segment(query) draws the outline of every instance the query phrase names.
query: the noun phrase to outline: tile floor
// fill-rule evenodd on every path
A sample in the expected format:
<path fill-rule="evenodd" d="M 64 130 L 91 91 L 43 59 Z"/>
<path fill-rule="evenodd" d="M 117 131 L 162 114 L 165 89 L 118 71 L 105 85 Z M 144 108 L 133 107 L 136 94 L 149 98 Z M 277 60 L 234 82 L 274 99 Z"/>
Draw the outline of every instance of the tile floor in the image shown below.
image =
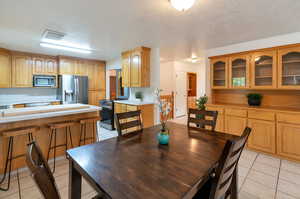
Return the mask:
<path fill-rule="evenodd" d="M 239 167 L 238 183 L 239 191 L 239 199 L 300 199 L 300 164 L 276 158 L 263 154 L 248 150 L 244 150 L 241 157 L 238 167 Z M 65 158 L 57 162 L 57 169 L 54 175 L 57 183 L 58 188 L 63 199 L 68 197 L 68 162 Z M 37 188 L 29 175 L 28 171 L 24 171 L 20 173 L 21 181 L 21 193 L 23 199 L 38 199 L 42 198 Z M 15 176 L 12 180 L 11 189 L 7 192 L 0 191 L 0 198 L 13 199 L 18 199 L 18 188 Z M 95 191 L 84 181 L 83 182 L 82 198 L 86 199 L 91 198 L 96 195 Z M 100 140 L 108 139 L 117 136 L 117 132 L 99 128 L 100 132 Z M 186 119 L 184 118 L 174 119 L 174 122 L 181 123 L 185 123 Z"/>

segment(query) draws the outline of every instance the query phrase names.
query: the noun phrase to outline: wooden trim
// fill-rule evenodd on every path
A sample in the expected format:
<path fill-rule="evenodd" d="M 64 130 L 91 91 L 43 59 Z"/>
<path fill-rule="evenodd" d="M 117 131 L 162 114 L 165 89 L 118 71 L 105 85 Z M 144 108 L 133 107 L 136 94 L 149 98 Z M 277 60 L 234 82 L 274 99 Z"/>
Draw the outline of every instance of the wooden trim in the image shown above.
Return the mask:
<path fill-rule="evenodd" d="M 211 87 L 214 89 L 221 89 L 228 88 L 228 57 L 221 57 L 223 58 L 215 59 L 211 60 L 210 66 L 211 76 Z M 225 64 L 225 85 L 223 86 L 214 86 L 214 70 L 213 65 L 217 62 L 224 62 Z"/>

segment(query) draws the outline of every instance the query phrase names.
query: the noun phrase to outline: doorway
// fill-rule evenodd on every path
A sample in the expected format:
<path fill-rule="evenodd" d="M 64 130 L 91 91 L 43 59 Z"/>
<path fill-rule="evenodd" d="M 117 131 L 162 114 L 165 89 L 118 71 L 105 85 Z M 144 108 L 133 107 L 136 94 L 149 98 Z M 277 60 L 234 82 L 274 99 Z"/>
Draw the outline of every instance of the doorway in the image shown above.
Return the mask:
<path fill-rule="evenodd" d="M 188 72 L 187 75 L 187 90 L 188 94 L 187 99 L 188 108 L 196 108 L 196 104 L 197 88 L 197 74 L 195 73 Z"/>
<path fill-rule="evenodd" d="M 181 117 L 186 115 L 187 111 L 187 77 L 186 72 L 176 72 L 176 81 L 175 104 L 175 116 L 177 117 Z"/>

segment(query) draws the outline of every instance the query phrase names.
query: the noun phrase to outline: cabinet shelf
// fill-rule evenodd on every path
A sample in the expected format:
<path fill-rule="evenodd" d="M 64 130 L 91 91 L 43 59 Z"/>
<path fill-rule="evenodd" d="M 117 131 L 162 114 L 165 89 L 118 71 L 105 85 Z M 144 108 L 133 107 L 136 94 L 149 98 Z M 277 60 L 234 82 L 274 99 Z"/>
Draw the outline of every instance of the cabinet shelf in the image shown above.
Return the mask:
<path fill-rule="evenodd" d="M 225 68 L 215 68 L 214 71 L 225 71 Z"/>
<path fill-rule="evenodd" d="M 214 79 L 214 81 L 225 81 L 225 79 Z"/>
<path fill-rule="evenodd" d="M 272 66 L 272 63 L 262 63 L 260 64 L 255 64 L 255 66 Z"/>
<path fill-rule="evenodd" d="M 239 68 L 245 69 L 246 67 L 246 65 L 236 65 L 231 67 L 233 68 L 231 69 L 241 69 Z"/>
<path fill-rule="evenodd" d="M 297 74 L 293 75 L 283 75 L 282 77 L 286 78 L 291 77 L 300 77 L 300 74 L 296 75 Z"/>
<path fill-rule="evenodd" d="M 273 76 L 257 76 L 254 78 L 259 79 L 273 78 L 271 77 Z"/>
<path fill-rule="evenodd" d="M 300 65 L 300 60 L 291 60 L 287 61 L 283 61 L 282 63 L 285 64 L 295 63 L 299 63 Z"/>

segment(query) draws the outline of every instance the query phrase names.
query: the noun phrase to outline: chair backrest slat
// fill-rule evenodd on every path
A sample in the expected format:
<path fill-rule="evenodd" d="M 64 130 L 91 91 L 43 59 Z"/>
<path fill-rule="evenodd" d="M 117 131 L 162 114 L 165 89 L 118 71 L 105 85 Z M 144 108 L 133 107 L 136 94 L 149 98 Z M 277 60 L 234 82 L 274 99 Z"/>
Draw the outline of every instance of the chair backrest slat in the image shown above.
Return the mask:
<path fill-rule="evenodd" d="M 231 186 L 234 174 L 236 168 L 242 152 L 249 136 L 251 129 L 247 127 L 246 127 L 241 137 L 235 140 L 231 140 L 227 141 L 222 154 L 220 158 L 218 168 L 217 166 L 215 178 L 213 178 L 212 188 L 211 191 L 210 195 L 210 199 L 218 199 L 223 197 L 226 198 L 230 192 L 231 188 Z"/>
<path fill-rule="evenodd" d="M 205 126 L 209 126 L 211 131 L 213 131 L 215 130 L 218 113 L 217 111 L 210 111 L 195 109 L 189 109 L 188 114 L 188 124 L 187 124 L 189 128 L 192 127 L 197 127 L 201 129 L 207 127 Z M 192 125 L 190 124 L 195 124 L 195 126 L 190 126 Z M 196 128 L 192 128 L 194 129 Z M 209 119 L 210 118 L 212 119 Z"/>
<path fill-rule="evenodd" d="M 28 149 L 26 155 L 26 162 L 29 169 L 35 182 L 44 198 L 47 199 L 60 199 L 60 196 L 56 185 L 55 180 L 47 163 L 47 162 L 43 156 L 41 151 L 37 144 L 33 142 L 28 145 Z"/>
<path fill-rule="evenodd" d="M 138 132 L 142 132 L 143 128 L 142 120 L 141 115 L 141 111 L 139 110 L 135 111 L 133 111 L 121 113 L 116 113 L 115 115 L 116 125 L 119 137 L 121 137 L 128 133 Z M 131 131 L 129 130 L 134 129 Z"/>

